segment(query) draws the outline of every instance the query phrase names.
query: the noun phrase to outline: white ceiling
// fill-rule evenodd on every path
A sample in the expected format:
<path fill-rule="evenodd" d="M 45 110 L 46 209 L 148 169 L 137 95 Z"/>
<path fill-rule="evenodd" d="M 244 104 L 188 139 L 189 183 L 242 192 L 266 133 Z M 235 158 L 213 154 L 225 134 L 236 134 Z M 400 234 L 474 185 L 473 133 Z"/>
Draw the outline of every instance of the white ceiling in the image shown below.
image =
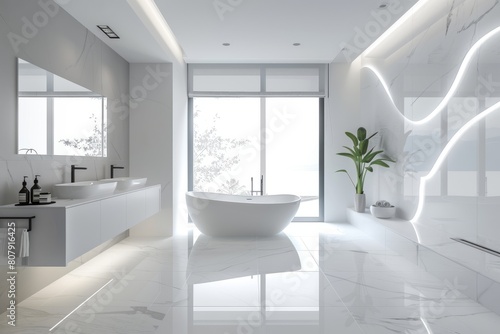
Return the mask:
<path fill-rule="evenodd" d="M 154 0 L 171 28 L 184 52 L 185 62 L 222 63 L 330 63 L 339 55 L 342 43 L 352 43 L 357 31 L 363 30 L 378 22 L 371 11 L 382 11 L 378 6 L 392 2 L 384 0 Z M 73 0 L 61 2 L 63 8 L 129 62 L 149 62 L 172 61 L 131 8 L 126 0 Z M 120 37 L 119 41 L 108 39 L 97 29 L 96 24 L 108 24 Z M 391 23 L 401 16 L 416 0 L 396 0 L 401 8 L 399 12 L 390 15 Z M 381 34 L 389 25 L 379 24 Z M 292 43 L 302 43 L 294 47 Z M 224 47 L 222 43 L 231 43 Z"/>

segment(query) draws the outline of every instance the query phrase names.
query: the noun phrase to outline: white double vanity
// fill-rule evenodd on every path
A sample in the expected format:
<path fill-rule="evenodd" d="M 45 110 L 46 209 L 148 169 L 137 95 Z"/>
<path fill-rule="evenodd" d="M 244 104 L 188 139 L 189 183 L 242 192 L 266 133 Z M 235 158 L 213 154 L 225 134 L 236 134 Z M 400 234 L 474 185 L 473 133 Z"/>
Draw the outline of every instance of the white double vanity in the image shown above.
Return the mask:
<path fill-rule="evenodd" d="M 160 185 L 124 190 L 117 190 L 111 194 L 79 199 L 55 199 L 56 203 L 45 205 L 25 205 L 21 206 L 11 205 L 0 206 L 0 217 L 35 217 L 32 222 L 32 228 L 29 233 L 30 247 L 30 254 L 27 261 L 27 266 L 65 266 L 71 261 L 105 242 L 117 236 L 137 224 L 159 212 L 161 191 Z M 16 219 L 16 228 L 21 229 L 28 225 L 28 220 Z"/>

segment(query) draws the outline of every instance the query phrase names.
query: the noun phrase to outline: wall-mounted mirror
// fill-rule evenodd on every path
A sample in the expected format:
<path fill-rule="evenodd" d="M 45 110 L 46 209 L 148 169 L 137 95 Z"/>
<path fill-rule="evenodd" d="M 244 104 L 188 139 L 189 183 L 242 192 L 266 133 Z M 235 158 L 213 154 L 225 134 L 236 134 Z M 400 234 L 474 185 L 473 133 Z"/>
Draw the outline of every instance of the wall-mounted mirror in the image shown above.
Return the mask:
<path fill-rule="evenodd" d="M 107 151 L 106 144 L 107 98 L 102 96 L 26 61 L 18 57 L 18 141 L 17 154 L 88 156 L 105 157 Z"/>

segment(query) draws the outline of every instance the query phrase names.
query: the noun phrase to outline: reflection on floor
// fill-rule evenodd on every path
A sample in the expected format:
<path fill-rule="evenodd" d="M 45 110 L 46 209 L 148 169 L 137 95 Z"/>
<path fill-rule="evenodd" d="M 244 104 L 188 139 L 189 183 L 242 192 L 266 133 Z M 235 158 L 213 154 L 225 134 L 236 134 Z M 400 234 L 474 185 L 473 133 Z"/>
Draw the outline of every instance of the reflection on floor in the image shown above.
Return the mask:
<path fill-rule="evenodd" d="M 17 327 L 8 326 L 5 314 L 0 319 L 1 333 L 109 333 L 241 334 L 308 333 L 375 334 L 381 333 L 430 334 L 446 333 L 477 334 L 499 333 L 500 317 L 464 296 L 459 290 L 466 288 L 434 277 L 389 250 L 359 230 L 347 224 L 299 223 L 290 225 L 285 234 L 271 238 L 229 239 L 211 239 L 194 232 L 187 236 L 166 239 L 154 238 L 128 238 L 18 305 Z"/>

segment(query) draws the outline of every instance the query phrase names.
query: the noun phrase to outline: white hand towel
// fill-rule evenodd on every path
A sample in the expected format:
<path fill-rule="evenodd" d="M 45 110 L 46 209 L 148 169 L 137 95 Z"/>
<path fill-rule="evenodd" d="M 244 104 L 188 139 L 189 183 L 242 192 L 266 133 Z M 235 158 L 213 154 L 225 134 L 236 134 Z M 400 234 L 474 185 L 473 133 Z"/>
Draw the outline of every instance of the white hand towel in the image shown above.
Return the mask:
<path fill-rule="evenodd" d="M 19 257 L 23 258 L 24 257 L 28 257 L 29 255 L 29 232 L 26 230 L 28 229 L 23 229 L 22 232 L 21 236 L 20 245 L 18 256 Z"/>

